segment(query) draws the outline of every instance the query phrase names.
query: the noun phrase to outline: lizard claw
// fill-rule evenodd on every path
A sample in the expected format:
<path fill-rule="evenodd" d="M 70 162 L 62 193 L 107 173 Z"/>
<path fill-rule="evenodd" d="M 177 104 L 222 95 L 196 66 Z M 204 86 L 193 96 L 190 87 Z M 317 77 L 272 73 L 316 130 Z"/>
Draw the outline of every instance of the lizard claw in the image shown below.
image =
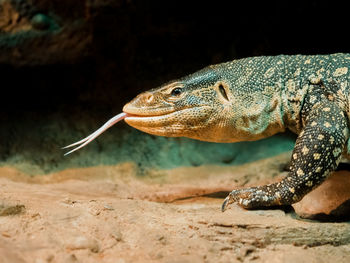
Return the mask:
<path fill-rule="evenodd" d="M 226 210 L 229 205 L 235 202 L 240 206 L 247 209 L 252 208 L 251 203 L 251 202 L 254 198 L 254 194 L 256 191 L 256 187 L 251 187 L 253 188 L 238 189 L 234 190 L 231 192 L 229 194 L 225 199 L 223 203 L 221 209 L 223 213 Z"/>
<path fill-rule="evenodd" d="M 221 210 L 223 212 L 225 211 L 230 204 L 234 202 L 232 194 L 230 193 L 225 199 L 222 205 Z"/>

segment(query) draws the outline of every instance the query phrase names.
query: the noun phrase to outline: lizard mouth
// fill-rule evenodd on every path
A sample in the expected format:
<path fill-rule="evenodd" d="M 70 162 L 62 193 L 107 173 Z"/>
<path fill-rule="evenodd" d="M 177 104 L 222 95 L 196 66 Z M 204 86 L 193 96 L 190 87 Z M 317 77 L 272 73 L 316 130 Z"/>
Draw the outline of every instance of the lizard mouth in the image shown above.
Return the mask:
<path fill-rule="evenodd" d="M 176 111 L 173 107 L 169 106 L 163 107 L 156 106 L 156 107 L 149 106 L 145 107 L 139 106 L 141 107 L 136 106 L 131 102 L 130 102 L 123 106 L 123 112 L 127 114 L 126 118 L 127 117 L 136 117 L 140 118 L 147 117 L 156 117 L 169 114 L 174 112 Z"/>
<path fill-rule="evenodd" d="M 151 114 L 147 115 L 141 115 L 135 114 L 125 113 L 126 115 L 124 119 L 128 124 L 134 127 L 135 126 L 137 129 L 137 123 L 142 124 L 140 123 L 146 124 L 150 122 L 167 118 L 169 119 L 169 116 L 175 112 L 169 112 L 171 113 L 167 113 L 156 115 Z M 151 124 L 154 125 L 154 124 L 155 123 Z M 134 124 L 136 125 L 132 125 L 133 124 Z"/>
<path fill-rule="evenodd" d="M 136 120 L 134 121 L 138 120 L 146 122 L 154 120 L 161 120 L 166 119 L 170 121 L 171 119 L 176 118 L 180 116 L 184 116 L 184 114 L 188 115 L 189 112 L 191 112 L 207 107 L 205 106 L 201 106 L 199 107 L 190 107 L 179 110 L 173 110 L 165 112 L 161 112 L 158 114 L 153 114 L 153 112 L 149 112 L 149 113 L 145 112 L 139 113 L 128 112 L 123 109 L 125 114 L 126 114 L 125 119 L 126 122 Z"/>
<path fill-rule="evenodd" d="M 187 133 L 191 130 L 196 130 L 203 126 L 203 122 L 205 124 L 210 117 L 210 106 L 198 106 L 196 107 L 191 107 L 156 115 L 151 114 L 147 115 L 143 115 L 126 113 L 125 122 L 129 125 L 144 132 L 160 136 L 175 137 L 182 136 Z"/>
<path fill-rule="evenodd" d="M 162 114 L 139 114 L 129 113 L 124 111 L 125 115 L 126 113 L 125 119 L 128 118 L 143 118 L 154 117 L 158 117 L 170 114 L 171 113 L 173 112 L 171 112 Z"/>

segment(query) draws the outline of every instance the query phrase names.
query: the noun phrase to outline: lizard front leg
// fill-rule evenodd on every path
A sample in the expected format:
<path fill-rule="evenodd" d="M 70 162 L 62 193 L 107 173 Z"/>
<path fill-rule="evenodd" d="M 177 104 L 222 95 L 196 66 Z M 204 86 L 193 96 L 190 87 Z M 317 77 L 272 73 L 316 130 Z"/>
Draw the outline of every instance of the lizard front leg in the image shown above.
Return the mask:
<path fill-rule="evenodd" d="M 241 206 L 248 209 L 270 206 L 287 205 L 297 202 L 305 195 L 324 181 L 331 172 L 335 170 L 338 164 L 348 136 L 347 118 L 341 109 L 334 102 L 324 101 L 313 107 L 309 113 L 303 130 L 298 136 L 292 156 L 290 172 L 283 180 L 277 183 L 244 189 L 234 190 L 227 196 L 222 206 L 222 212 L 226 209 L 229 204 L 236 202 Z"/>

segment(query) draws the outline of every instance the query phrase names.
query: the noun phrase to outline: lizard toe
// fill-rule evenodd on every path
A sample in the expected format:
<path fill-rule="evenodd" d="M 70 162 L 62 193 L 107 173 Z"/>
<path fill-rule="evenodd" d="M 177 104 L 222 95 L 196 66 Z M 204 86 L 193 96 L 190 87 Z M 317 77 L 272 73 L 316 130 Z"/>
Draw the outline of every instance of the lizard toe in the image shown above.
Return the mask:
<path fill-rule="evenodd" d="M 235 203 L 245 208 L 249 208 L 249 206 L 248 204 L 252 194 L 254 192 L 254 188 L 246 188 L 248 189 L 243 189 L 233 190 L 225 199 L 223 203 L 221 208 L 222 212 L 224 212 L 230 204 Z"/>

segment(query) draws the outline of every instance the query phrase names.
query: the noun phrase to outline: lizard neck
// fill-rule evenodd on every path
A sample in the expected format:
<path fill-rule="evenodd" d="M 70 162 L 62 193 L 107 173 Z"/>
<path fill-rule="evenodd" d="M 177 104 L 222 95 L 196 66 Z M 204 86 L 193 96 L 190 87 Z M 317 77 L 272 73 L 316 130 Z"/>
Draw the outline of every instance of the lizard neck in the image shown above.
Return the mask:
<path fill-rule="evenodd" d="M 253 101 L 255 105 L 248 105 L 250 110 L 242 110 L 244 116 L 251 117 L 258 116 L 259 121 L 255 122 L 250 122 L 249 132 L 254 140 L 269 136 L 279 132 L 283 132 L 287 128 L 293 132 L 299 133 L 303 127 L 302 114 L 305 98 L 307 96 L 310 85 L 307 67 L 310 64 L 304 62 L 311 58 L 303 55 L 289 56 L 281 55 L 272 57 L 259 57 L 251 58 L 249 61 L 241 60 L 244 65 L 249 65 L 244 67 L 244 71 L 239 74 L 245 77 L 245 83 L 240 81 L 238 86 L 241 88 L 236 89 L 237 96 L 243 99 L 244 105 L 239 106 L 244 109 L 247 101 Z M 256 99 L 251 99 L 247 97 L 253 97 Z"/>
<path fill-rule="evenodd" d="M 268 137 L 277 133 L 285 131 L 285 122 L 287 118 L 284 116 L 289 114 L 289 111 L 285 109 L 286 103 L 283 98 L 284 80 L 284 55 L 277 57 L 258 57 L 240 60 L 217 65 L 214 69 L 221 74 L 223 80 L 229 83 L 232 100 L 229 110 L 222 113 L 228 117 L 232 126 L 230 133 L 234 141 L 250 141 Z"/>
<path fill-rule="evenodd" d="M 244 103 L 240 105 L 235 104 L 235 110 L 239 109 L 240 114 L 236 114 L 233 118 L 234 134 L 234 138 L 238 139 L 238 141 L 250 141 L 257 140 L 271 136 L 277 133 L 285 131 L 284 105 L 281 95 L 281 90 L 279 85 L 275 86 L 268 86 L 264 87 L 263 93 L 251 93 L 246 95 L 244 99 Z"/>

